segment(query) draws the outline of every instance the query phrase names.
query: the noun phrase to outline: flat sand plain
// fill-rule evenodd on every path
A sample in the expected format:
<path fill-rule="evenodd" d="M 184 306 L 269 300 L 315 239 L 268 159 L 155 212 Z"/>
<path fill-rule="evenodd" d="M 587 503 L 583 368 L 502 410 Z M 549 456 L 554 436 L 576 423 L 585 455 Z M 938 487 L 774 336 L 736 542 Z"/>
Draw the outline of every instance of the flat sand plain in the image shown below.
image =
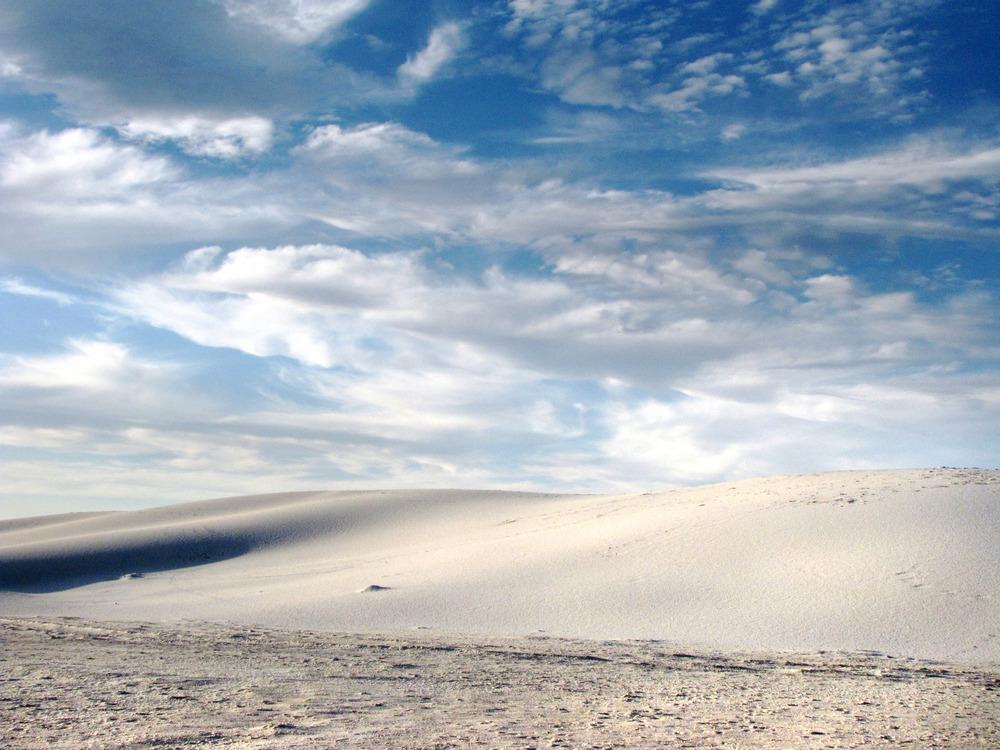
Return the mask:
<path fill-rule="evenodd" d="M 387 635 L 345 635 L 188 623 L 106 623 L 72 619 L 2 619 L 0 625 L 0 747 L 9 749 L 136 750 L 143 748 L 714 748 L 859 748 L 863 747 L 1000 748 L 1000 671 L 860 653 L 723 653 L 683 651 L 666 643 L 590 641 L 543 638 L 443 637 L 426 633 Z"/>

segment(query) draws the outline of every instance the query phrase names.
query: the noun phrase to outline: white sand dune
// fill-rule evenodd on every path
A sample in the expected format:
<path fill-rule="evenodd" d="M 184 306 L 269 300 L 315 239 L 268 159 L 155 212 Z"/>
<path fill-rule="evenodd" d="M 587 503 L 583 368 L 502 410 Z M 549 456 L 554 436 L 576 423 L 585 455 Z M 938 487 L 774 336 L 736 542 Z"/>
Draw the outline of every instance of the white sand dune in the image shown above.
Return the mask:
<path fill-rule="evenodd" d="M 201 620 L 362 632 L 431 628 L 438 632 L 499 635 L 546 634 L 605 639 L 656 639 L 716 649 L 871 650 L 893 654 L 989 663 L 1000 661 L 1000 471 L 938 469 L 844 472 L 754 480 L 641 495 L 593 496 L 471 491 L 306 492 L 213 500 L 132 512 L 77 514 L 0 522 L 0 616 L 72 615 L 98 619 Z"/>

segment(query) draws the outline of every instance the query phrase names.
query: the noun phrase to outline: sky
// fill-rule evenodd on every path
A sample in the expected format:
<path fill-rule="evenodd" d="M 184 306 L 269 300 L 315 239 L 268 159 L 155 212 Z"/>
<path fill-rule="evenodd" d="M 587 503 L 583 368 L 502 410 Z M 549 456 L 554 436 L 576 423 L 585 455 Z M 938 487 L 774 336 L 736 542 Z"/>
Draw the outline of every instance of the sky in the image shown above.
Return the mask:
<path fill-rule="evenodd" d="M 872 467 L 997 466 L 1000 444 L 1000 53 L 1000 4 L 975 0 L 750 1 L 526 0 L 475 2 L 383 0 L 6 1 L 0 13 L 0 517 L 145 506 L 226 495 L 318 488 L 484 487 L 583 492 L 626 492 L 768 475 Z"/>

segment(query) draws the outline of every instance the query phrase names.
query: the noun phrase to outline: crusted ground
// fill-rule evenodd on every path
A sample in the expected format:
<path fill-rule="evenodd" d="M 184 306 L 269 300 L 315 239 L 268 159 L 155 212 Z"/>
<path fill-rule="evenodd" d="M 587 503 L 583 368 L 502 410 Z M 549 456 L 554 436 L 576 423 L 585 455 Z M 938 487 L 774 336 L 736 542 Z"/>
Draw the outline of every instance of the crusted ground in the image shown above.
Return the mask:
<path fill-rule="evenodd" d="M 0 746 L 11 750 L 33 748 L 312 748 L 775 747 L 842 748 L 846 747 L 991 748 L 1000 746 L 1000 669 L 891 658 L 880 654 L 812 653 L 721 654 L 683 651 L 664 642 L 602 642 L 539 638 L 514 639 L 448 638 L 423 631 L 401 636 L 348 635 L 197 624 L 98 623 L 75 619 L 2 619 L 0 631 Z"/>

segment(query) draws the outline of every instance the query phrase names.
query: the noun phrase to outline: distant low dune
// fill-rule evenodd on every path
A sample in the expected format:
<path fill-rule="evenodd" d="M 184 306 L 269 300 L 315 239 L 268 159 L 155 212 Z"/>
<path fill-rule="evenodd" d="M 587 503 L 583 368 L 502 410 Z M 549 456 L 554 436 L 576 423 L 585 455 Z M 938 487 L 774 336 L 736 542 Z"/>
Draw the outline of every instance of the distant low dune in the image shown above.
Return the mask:
<path fill-rule="evenodd" d="M 360 632 L 430 629 L 439 632 L 498 635 L 546 634 L 601 639 L 657 639 L 719 649 L 872 650 L 891 654 L 981 662 L 1000 662 L 1000 471 L 934 469 L 898 471 L 856 471 L 752 480 L 664 492 L 616 496 L 555 495 L 451 490 L 293 493 L 204 501 L 133 512 L 78 514 L 0 522 L 0 616 L 73 615 L 98 619 L 199 620 Z"/>

